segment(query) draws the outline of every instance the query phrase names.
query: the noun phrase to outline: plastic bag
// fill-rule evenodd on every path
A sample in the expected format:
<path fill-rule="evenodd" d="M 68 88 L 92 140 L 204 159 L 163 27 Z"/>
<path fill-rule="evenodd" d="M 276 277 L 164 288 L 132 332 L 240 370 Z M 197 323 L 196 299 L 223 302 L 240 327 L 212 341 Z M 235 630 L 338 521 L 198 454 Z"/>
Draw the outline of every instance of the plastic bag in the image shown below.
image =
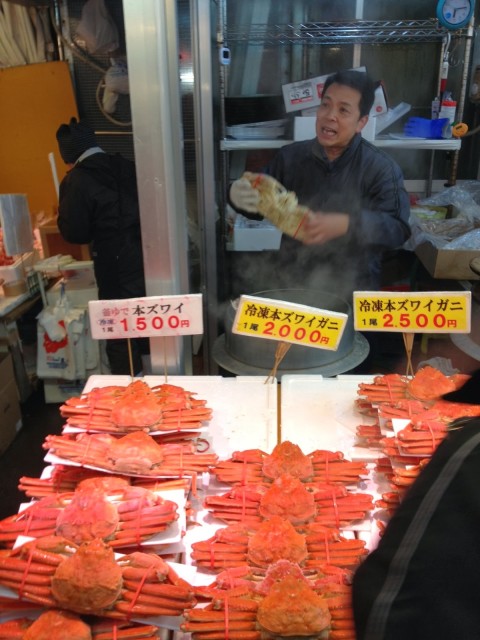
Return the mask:
<path fill-rule="evenodd" d="M 448 188 L 429 198 L 418 201 L 418 205 L 435 206 L 452 206 L 454 211 L 454 217 L 441 220 L 419 218 L 412 210 L 409 222 L 412 233 L 404 248 L 413 250 L 424 242 L 428 242 L 439 249 L 444 248 L 449 243 L 462 237 L 480 226 L 480 182 L 472 180 L 463 182 Z M 478 243 L 471 246 L 463 246 L 464 249 L 477 249 Z"/>
<path fill-rule="evenodd" d="M 459 370 L 454 367 L 451 360 L 443 357 L 435 357 L 418 363 L 417 371 L 426 366 L 431 366 L 441 371 L 444 375 L 449 376 L 459 373 Z"/>
<path fill-rule="evenodd" d="M 129 94 L 129 88 L 128 69 L 125 61 L 117 59 L 111 59 L 111 65 L 105 75 L 105 87 L 102 102 L 102 106 L 107 113 L 114 113 L 119 94 L 125 95 Z"/>
<path fill-rule="evenodd" d="M 480 229 L 475 229 L 459 237 L 458 237 L 446 244 L 443 248 L 447 250 L 477 250 L 480 246 Z"/>
<path fill-rule="evenodd" d="M 118 30 L 105 5 L 104 0 L 87 0 L 82 10 L 81 18 L 76 31 L 77 35 L 85 42 L 85 47 L 88 52 L 92 54 L 108 54 L 113 52 L 119 48 L 119 37 Z"/>
<path fill-rule="evenodd" d="M 38 341 L 37 352 L 37 374 L 40 379 L 58 378 L 73 380 L 85 377 L 85 341 L 84 337 L 86 320 L 86 311 L 82 309 L 72 309 L 66 297 L 61 295 L 54 307 L 46 307 L 37 317 L 37 337 Z"/>

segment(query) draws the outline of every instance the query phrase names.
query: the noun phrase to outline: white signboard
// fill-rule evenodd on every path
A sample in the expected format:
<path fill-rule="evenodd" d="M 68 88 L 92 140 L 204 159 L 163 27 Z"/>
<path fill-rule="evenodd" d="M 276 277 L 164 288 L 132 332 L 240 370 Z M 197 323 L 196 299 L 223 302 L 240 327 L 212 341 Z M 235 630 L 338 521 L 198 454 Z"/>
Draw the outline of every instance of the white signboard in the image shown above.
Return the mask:
<path fill-rule="evenodd" d="M 97 339 L 110 339 L 177 336 L 203 334 L 202 294 L 188 294 L 186 295 L 156 296 L 115 300 L 97 300 L 88 302 L 88 306 L 92 338 Z"/>

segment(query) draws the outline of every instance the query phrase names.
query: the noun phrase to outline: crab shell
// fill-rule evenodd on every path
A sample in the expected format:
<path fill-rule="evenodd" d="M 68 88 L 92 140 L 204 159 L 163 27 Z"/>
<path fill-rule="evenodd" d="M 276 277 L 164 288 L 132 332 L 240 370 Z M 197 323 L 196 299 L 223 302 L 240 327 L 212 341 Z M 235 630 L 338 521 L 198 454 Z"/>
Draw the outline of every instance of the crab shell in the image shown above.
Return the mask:
<path fill-rule="evenodd" d="M 154 553 L 133 552 L 116 560 L 112 549 L 99 540 L 84 544 L 79 547 L 60 537 L 48 536 L 24 544 L 0 555 L 0 583 L 18 593 L 21 599 L 48 607 L 63 608 L 78 613 L 129 620 L 134 616 L 180 616 L 185 608 L 196 604 L 191 585 L 180 577 L 168 563 Z"/>
<path fill-rule="evenodd" d="M 60 606 L 69 610 L 80 613 L 89 613 L 106 609 L 112 606 L 120 595 L 123 586 L 122 569 L 116 562 L 113 550 L 99 539 L 93 541 L 88 545 L 81 545 L 75 554 L 63 561 L 57 568 L 51 582 L 52 594 Z"/>
<path fill-rule="evenodd" d="M 312 478 L 313 474 L 313 465 L 311 457 L 304 454 L 299 446 L 288 441 L 285 441 L 275 446 L 270 455 L 264 458 L 262 466 L 262 471 L 266 478 L 277 479 L 280 475 L 287 474 L 302 480 L 307 480 Z"/>
<path fill-rule="evenodd" d="M 287 576 L 280 581 L 272 585 L 268 593 L 260 603 L 257 612 L 257 623 L 268 632 L 282 636 L 307 636 L 319 634 L 329 628 L 331 621 L 331 617 L 327 602 L 324 598 L 308 587 L 303 579 L 299 579 L 293 576 Z"/>
<path fill-rule="evenodd" d="M 67 611 L 52 609 L 44 613 L 36 620 L 32 623 L 23 636 L 21 640 L 91 640 L 92 634 L 89 625 L 82 621 L 78 616 L 71 612 Z"/>

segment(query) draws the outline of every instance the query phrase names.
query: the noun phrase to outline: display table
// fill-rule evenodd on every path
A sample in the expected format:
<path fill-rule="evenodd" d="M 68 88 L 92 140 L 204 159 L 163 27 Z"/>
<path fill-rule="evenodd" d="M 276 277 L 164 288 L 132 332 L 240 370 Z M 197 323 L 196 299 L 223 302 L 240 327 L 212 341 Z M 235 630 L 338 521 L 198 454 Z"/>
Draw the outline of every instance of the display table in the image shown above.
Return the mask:
<path fill-rule="evenodd" d="M 370 492 L 377 498 L 379 490 L 375 476 L 373 461 L 379 454 L 355 447 L 356 426 L 365 421 L 365 417 L 358 413 L 355 407 L 356 392 L 360 381 L 369 381 L 371 377 L 343 376 L 336 378 L 323 378 L 319 375 L 283 376 L 281 384 L 267 381 L 264 377 L 176 376 L 147 376 L 141 379 L 151 387 L 166 384 L 179 386 L 205 401 L 212 410 L 212 417 L 200 430 L 199 441 L 209 440 L 210 449 L 221 460 L 227 459 L 237 450 L 260 449 L 269 454 L 277 443 L 288 440 L 299 445 L 306 454 L 322 448 L 343 452 L 346 457 L 367 460 L 367 472 L 360 482 L 348 488 L 352 492 Z M 179 519 L 173 528 L 144 541 L 145 550 L 158 553 L 168 560 L 179 575 L 195 586 L 211 584 L 215 577 L 214 573 L 196 566 L 191 559 L 192 546 L 195 542 L 207 540 L 225 524 L 214 518 L 204 505 L 206 497 L 225 494 L 231 486 L 220 483 L 212 473 L 199 474 L 196 492 L 192 491 L 186 497 L 184 489 L 154 489 L 178 504 Z M 367 548 L 373 548 L 378 538 L 378 530 L 374 522 L 374 514 L 369 512 L 365 519 L 342 528 L 343 537 L 364 539 Z M 163 640 L 190 640 L 191 636 L 180 631 L 181 617 L 158 616 L 135 620 L 158 626 Z M 129 376 L 91 375 L 87 381 L 83 391 L 116 385 L 126 387 L 133 379 Z M 66 461 L 52 460 L 51 451 L 45 455 L 46 464 L 79 464 Z M 0 595 L 15 598 L 15 593 L 1 587 Z M 80 427 L 64 426 L 63 433 L 81 431 Z M 43 478 L 48 478 L 55 467 L 45 467 Z M 186 500 L 189 506 L 187 523 L 185 516 Z"/>
<path fill-rule="evenodd" d="M 246 448 L 258 448 L 269 452 L 278 441 L 277 432 L 277 384 L 265 384 L 265 378 L 252 376 L 224 378 L 220 376 L 151 376 L 144 376 L 143 380 L 152 387 L 165 383 L 181 386 L 188 391 L 196 393 L 198 398 L 206 400 L 213 413 L 212 418 L 207 427 L 205 436 L 211 441 L 214 451 L 222 458 L 228 457 L 236 450 L 242 450 Z M 95 375 L 89 377 L 85 386 L 85 392 L 94 388 L 116 384 L 121 385 L 128 385 L 131 380 L 130 376 L 111 376 Z"/>
<path fill-rule="evenodd" d="M 16 296 L 7 297 L 5 296 L 0 296 L 0 339 L 8 348 L 12 356 L 19 397 L 22 402 L 26 400 L 30 395 L 32 391 L 32 387 L 30 379 L 26 370 L 22 352 L 22 347 L 19 335 L 17 330 L 16 321 L 32 308 L 40 299 L 40 295 L 27 292 Z"/>

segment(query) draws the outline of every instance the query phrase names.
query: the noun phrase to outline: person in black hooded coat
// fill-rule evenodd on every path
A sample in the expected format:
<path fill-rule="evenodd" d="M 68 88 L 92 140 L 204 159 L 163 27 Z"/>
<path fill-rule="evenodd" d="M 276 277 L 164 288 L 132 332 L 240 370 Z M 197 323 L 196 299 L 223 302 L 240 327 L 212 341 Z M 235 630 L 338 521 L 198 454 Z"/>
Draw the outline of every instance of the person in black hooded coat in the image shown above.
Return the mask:
<path fill-rule="evenodd" d="M 61 124 L 56 135 L 62 160 L 71 167 L 59 186 L 58 228 L 63 238 L 70 243 L 90 245 L 99 298 L 107 300 L 141 297 L 146 295 L 137 185 L 135 163 L 118 154 L 107 154 L 99 147 L 93 130 L 85 123 L 72 118 L 69 124 Z M 107 340 L 106 348 L 111 374 L 131 374 L 127 340 Z M 142 370 L 142 354 L 148 353 L 148 340 L 131 340 L 134 375 Z"/>
<path fill-rule="evenodd" d="M 370 553 L 354 574 L 353 585 L 353 603 L 357 640 L 475 640 L 480 638 L 480 591 L 479 587 L 480 565 L 480 417 L 466 417 L 452 422 L 447 435 L 408 491 L 387 526 L 377 548 Z M 480 370 L 477 370 L 459 390 L 446 395 L 444 399 L 465 404 L 465 413 L 469 416 L 470 405 L 480 405 Z"/>

